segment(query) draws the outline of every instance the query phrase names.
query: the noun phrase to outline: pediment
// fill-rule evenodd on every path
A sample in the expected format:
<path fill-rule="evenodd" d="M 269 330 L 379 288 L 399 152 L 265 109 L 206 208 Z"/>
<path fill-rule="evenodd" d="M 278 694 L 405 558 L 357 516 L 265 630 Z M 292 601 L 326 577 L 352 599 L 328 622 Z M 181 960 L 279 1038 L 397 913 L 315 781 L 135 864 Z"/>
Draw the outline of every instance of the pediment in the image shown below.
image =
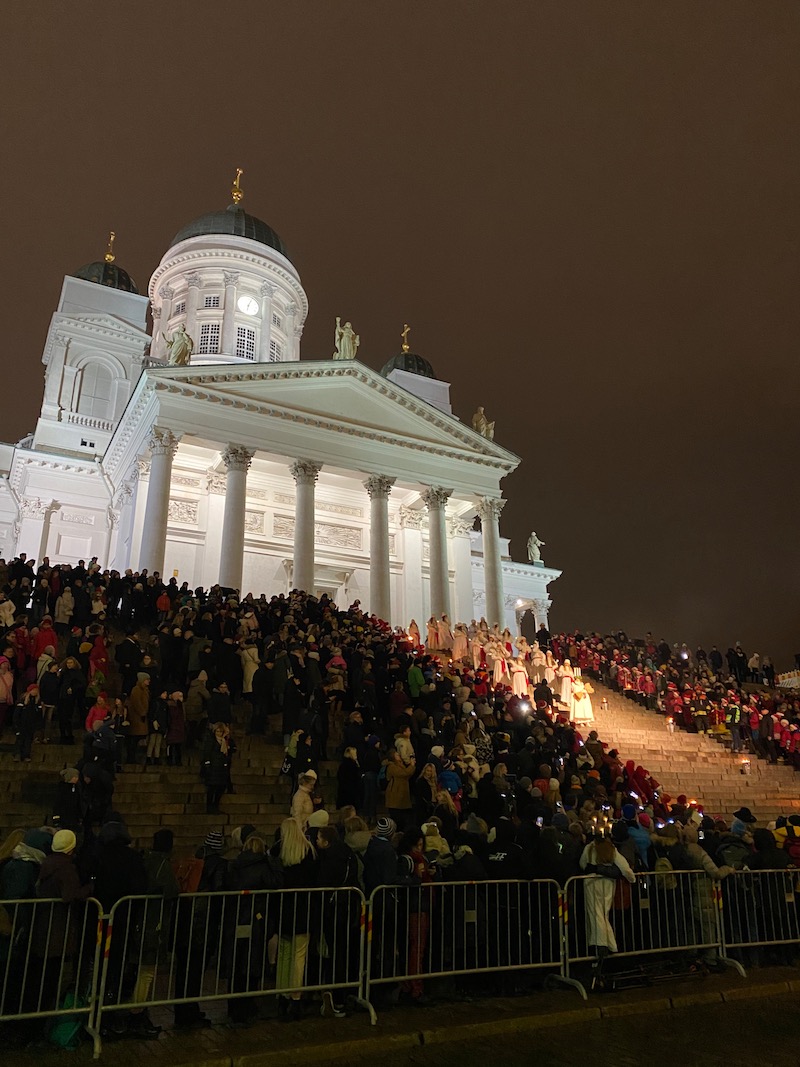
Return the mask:
<path fill-rule="evenodd" d="M 113 337 L 121 341 L 132 341 L 138 343 L 151 340 L 149 336 L 145 331 L 137 329 L 126 322 L 111 315 L 105 314 L 72 312 L 55 321 L 54 326 L 60 332 L 65 334 L 78 333 L 98 334 Z"/>
<path fill-rule="evenodd" d="M 278 414 L 299 419 L 309 425 L 341 430 L 345 435 L 355 428 L 403 441 L 447 448 L 464 456 L 487 457 L 512 469 L 519 463 L 517 457 L 493 442 L 483 438 L 453 416 L 449 416 L 361 365 L 342 369 L 335 363 L 327 361 L 263 366 L 242 369 L 201 367 L 152 369 L 148 371 L 157 391 L 187 390 L 196 398 L 206 397 L 215 404 L 262 405 Z"/>

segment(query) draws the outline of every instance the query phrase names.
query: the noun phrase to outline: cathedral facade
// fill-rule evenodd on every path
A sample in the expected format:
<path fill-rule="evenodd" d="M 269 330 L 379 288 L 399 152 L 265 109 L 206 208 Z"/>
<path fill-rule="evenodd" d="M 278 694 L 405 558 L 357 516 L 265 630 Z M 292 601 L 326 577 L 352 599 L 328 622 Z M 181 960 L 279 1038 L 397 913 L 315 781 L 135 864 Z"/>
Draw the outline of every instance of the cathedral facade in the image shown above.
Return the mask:
<path fill-rule="evenodd" d="M 359 599 L 365 608 L 397 625 L 446 613 L 455 621 L 481 617 L 514 629 L 526 611 L 545 624 L 550 603 L 548 585 L 561 573 L 537 563 L 514 563 L 500 531 L 503 479 L 519 465 L 518 457 L 453 415 L 447 384 L 407 345 L 378 372 L 354 358 L 300 358 L 300 342 L 308 308 L 307 294 L 278 234 L 242 208 L 237 180 L 230 207 L 198 218 L 178 231 L 141 296 L 110 250 L 104 259 L 66 277 L 44 346 L 45 390 L 34 434 L 15 444 L 0 444 L 0 556 L 8 559 L 19 552 L 61 563 L 96 557 L 103 567 L 155 571 L 195 586 L 221 585 L 268 596 L 296 587 L 330 594 L 340 604 Z"/>

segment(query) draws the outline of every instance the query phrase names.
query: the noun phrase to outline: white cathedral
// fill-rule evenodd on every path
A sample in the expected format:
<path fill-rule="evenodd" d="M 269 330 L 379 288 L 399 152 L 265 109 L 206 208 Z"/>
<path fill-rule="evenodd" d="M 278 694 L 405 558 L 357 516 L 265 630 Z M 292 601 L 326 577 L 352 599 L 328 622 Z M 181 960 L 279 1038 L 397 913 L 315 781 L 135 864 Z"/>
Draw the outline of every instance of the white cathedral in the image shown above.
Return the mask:
<path fill-rule="evenodd" d="M 538 563 L 514 563 L 499 530 L 502 479 L 519 465 L 518 457 L 456 418 L 449 403 L 449 384 L 437 379 L 430 364 L 406 345 L 377 372 L 356 359 L 300 359 L 300 341 L 308 310 L 308 298 L 282 241 L 268 225 L 243 210 L 238 175 L 230 206 L 192 221 L 178 231 L 156 269 L 144 297 L 110 252 L 66 278 L 46 337 L 44 393 L 35 432 L 16 444 L 0 444 L 0 555 L 7 560 L 19 552 L 61 563 L 97 557 L 103 567 L 155 571 L 195 586 L 221 585 L 268 596 L 296 587 L 329 594 L 341 605 L 359 599 L 365 609 L 398 625 L 445 613 L 457 621 L 480 617 L 517 630 L 526 611 L 547 624 L 548 585 L 562 573 Z M 170 364 L 168 342 L 182 327 L 194 343 L 188 366 Z M 152 316 L 152 337 L 147 328 L 148 305 Z"/>

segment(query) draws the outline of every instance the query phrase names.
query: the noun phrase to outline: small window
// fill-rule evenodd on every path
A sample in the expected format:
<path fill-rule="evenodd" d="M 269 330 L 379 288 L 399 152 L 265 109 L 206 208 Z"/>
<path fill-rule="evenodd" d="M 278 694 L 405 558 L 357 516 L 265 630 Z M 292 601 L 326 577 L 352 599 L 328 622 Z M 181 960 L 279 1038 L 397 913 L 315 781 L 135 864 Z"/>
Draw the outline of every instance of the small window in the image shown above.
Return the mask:
<path fill-rule="evenodd" d="M 213 296 L 206 296 L 204 299 L 204 308 L 220 308 L 220 298 L 218 294 Z"/>
<path fill-rule="evenodd" d="M 282 327 L 282 319 L 280 315 L 275 312 L 273 312 L 271 316 L 271 321 L 273 326 L 280 328 Z"/>
<path fill-rule="evenodd" d="M 269 361 L 274 362 L 282 361 L 283 353 L 283 346 L 277 340 L 271 340 L 270 344 Z"/>
<path fill-rule="evenodd" d="M 253 360 L 255 359 L 255 350 L 256 334 L 254 329 L 243 326 L 237 326 L 236 343 L 236 353 L 237 357 Z"/>
<path fill-rule="evenodd" d="M 181 301 L 174 306 L 172 310 L 172 316 L 180 315 L 185 314 L 186 310 L 186 301 Z"/>
<path fill-rule="evenodd" d="M 199 354 L 215 354 L 219 353 L 220 338 L 220 323 L 207 323 L 201 325 L 200 332 L 199 348 L 198 350 Z"/>

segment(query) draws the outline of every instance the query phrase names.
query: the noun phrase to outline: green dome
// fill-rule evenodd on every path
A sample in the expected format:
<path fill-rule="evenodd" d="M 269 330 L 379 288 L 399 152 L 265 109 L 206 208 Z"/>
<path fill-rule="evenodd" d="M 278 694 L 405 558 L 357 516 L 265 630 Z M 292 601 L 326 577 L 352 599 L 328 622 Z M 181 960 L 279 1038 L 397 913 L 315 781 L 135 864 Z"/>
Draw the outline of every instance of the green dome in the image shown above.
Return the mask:
<path fill-rule="evenodd" d="M 224 234 L 246 238 L 274 249 L 283 255 L 287 255 L 286 249 L 281 239 L 273 229 L 261 220 L 249 214 L 240 205 L 232 204 L 225 209 L 209 213 L 192 221 L 179 230 L 171 242 L 170 247 L 190 238 L 200 236 L 215 234 Z"/>
<path fill-rule="evenodd" d="M 400 352 L 387 361 L 381 369 L 380 374 L 386 377 L 394 370 L 399 370 L 436 380 L 436 375 L 431 364 L 426 359 L 412 352 Z"/>
<path fill-rule="evenodd" d="M 98 261 L 86 265 L 74 272 L 73 277 L 138 295 L 139 291 L 136 285 L 127 272 L 114 262 Z"/>

